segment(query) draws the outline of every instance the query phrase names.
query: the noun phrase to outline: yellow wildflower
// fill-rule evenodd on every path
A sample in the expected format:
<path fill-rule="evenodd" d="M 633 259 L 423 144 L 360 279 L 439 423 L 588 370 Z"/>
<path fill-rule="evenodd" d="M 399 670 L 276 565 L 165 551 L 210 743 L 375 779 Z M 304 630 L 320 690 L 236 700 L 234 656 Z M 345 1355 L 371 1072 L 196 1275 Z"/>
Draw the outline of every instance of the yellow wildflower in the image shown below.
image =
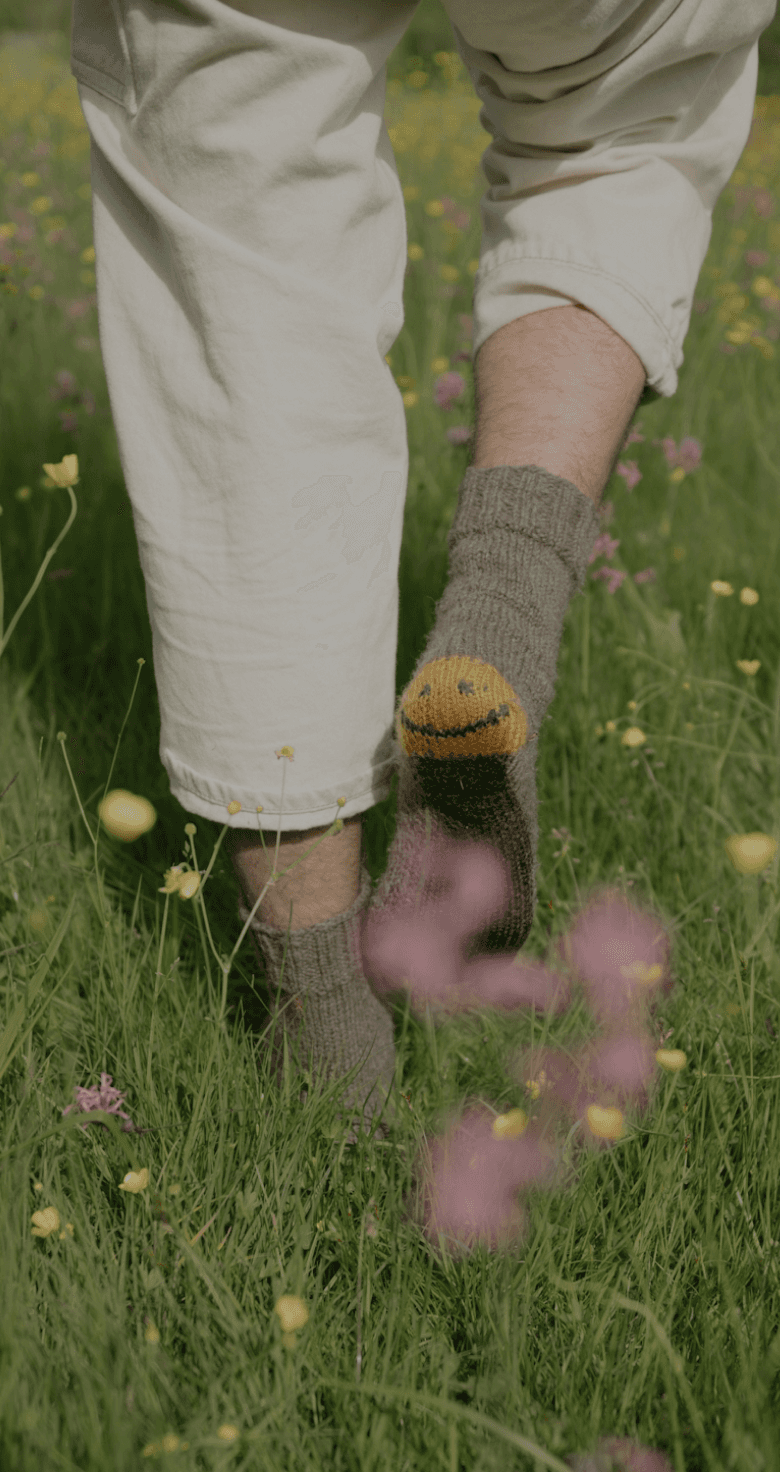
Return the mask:
<path fill-rule="evenodd" d="M 668 1071 L 678 1071 L 685 1067 L 687 1063 L 687 1055 L 681 1050 L 675 1050 L 657 1049 L 655 1055 L 656 1060 L 660 1067 Z"/>
<path fill-rule="evenodd" d="M 108 833 L 124 842 L 131 842 L 150 830 L 156 823 L 156 811 L 148 800 L 123 789 L 115 789 L 106 795 L 98 806 L 98 811 L 101 823 Z"/>
<path fill-rule="evenodd" d="M 547 1081 L 545 1070 L 541 1069 L 537 1079 L 531 1079 L 525 1080 L 525 1087 L 530 1091 L 532 1099 L 536 1100 L 539 1096 Z"/>
<path fill-rule="evenodd" d="M 756 874 L 764 870 L 771 862 L 778 848 L 777 840 L 764 833 L 759 831 L 738 835 L 733 835 L 725 841 L 724 846 L 733 865 L 741 874 Z"/>
<path fill-rule="evenodd" d="M 158 892 L 169 894 L 178 894 L 180 898 L 191 899 L 200 887 L 200 875 L 195 871 L 191 871 L 181 864 L 174 866 L 165 872 L 165 881 L 163 886 L 159 888 Z"/>
<path fill-rule="evenodd" d="M 233 1442 L 240 1438 L 241 1432 L 236 1426 L 229 1423 L 225 1423 L 218 1428 L 217 1435 L 221 1440 L 228 1442 Z"/>
<path fill-rule="evenodd" d="M 587 1120 L 592 1133 L 600 1138 L 619 1139 L 623 1133 L 623 1114 L 618 1108 L 603 1108 L 593 1103 L 587 1110 Z"/>
<path fill-rule="evenodd" d="M 635 961 L 621 968 L 621 975 L 627 980 L 634 980 L 644 984 L 652 984 L 661 979 L 663 967 L 658 963 L 649 966 L 639 961 Z"/>
<path fill-rule="evenodd" d="M 60 1216 L 56 1208 L 50 1207 L 34 1213 L 31 1219 L 33 1223 L 32 1234 L 45 1239 L 60 1228 Z"/>
<path fill-rule="evenodd" d="M 524 1111 L 518 1108 L 514 1108 L 506 1113 L 498 1116 L 493 1120 L 491 1128 L 493 1137 L 503 1139 L 513 1139 L 522 1135 L 527 1127 L 528 1119 Z"/>
<path fill-rule="evenodd" d="M 149 1181 L 149 1173 L 148 1168 L 144 1168 L 139 1172 L 128 1171 L 119 1187 L 119 1188 L 133 1193 L 138 1193 L 148 1187 Z"/>
<path fill-rule="evenodd" d="M 279 1298 L 274 1306 L 274 1311 L 279 1318 L 282 1329 L 287 1332 L 303 1327 L 309 1319 L 309 1312 L 303 1300 L 295 1295 L 284 1295 Z"/>
<path fill-rule="evenodd" d="M 52 483 L 52 488 L 56 487 L 65 488 L 79 483 L 78 470 L 78 455 L 70 454 L 63 457 L 62 461 L 57 464 L 43 464 L 43 468 Z"/>
<path fill-rule="evenodd" d="M 635 747 L 643 745 L 647 739 L 645 733 L 637 726 L 626 729 L 621 738 L 621 744 L 627 747 Z"/>

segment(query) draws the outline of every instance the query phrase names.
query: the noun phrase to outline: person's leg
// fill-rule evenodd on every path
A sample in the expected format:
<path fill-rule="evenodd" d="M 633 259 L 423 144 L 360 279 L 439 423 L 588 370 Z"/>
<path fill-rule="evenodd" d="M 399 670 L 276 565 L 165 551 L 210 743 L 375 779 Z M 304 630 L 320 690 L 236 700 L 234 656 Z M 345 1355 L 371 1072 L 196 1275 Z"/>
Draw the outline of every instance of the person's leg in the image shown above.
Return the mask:
<path fill-rule="evenodd" d="M 588 560 L 599 530 L 598 503 L 644 386 L 643 366 L 628 345 L 593 314 L 565 307 L 520 318 L 487 339 L 477 358 L 477 428 L 474 465 L 465 473 L 449 538 L 449 581 L 437 606 L 434 626 L 399 704 L 396 723 L 400 762 L 396 829 L 385 872 L 369 906 L 370 913 L 410 901 L 428 857 L 431 822 L 450 840 L 482 838 L 496 848 L 508 867 L 509 905 L 471 944 L 472 953 L 519 950 L 529 935 L 535 912 L 538 829 L 536 777 L 537 737 L 553 695 L 563 622 L 572 595 L 583 586 Z"/>
<path fill-rule="evenodd" d="M 307 832 L 286 832 L 281 835 L 277 856 L 276 835 L 264 832 L 263 837 L 246 829 L 231 829 L 226 837 L 226 847 L 247 904 L 251 908 L 270 880 L 275 868 L 280 877 L 269 886 L 257 912 L 260 920 L 273 926 L 295 931 L 330 919 L 343 913 L 352 906 L 360 890 L 362 813 L 346 820 L 341 832 L 329 836 L 313 846 L 328 827 L 312 829 Z M 290 874 L 281 873 L 293 864 Z"/>
<path fill-rule="evenodd" d="M 398 605 L 398 568 L 408 467 L 405 406 L 385 358 L 402 327 L 406 244 L 405 203 L 383 117 L 387 60 L 414 14 L 417 0 L 255 0 L 235 6 L 216 0 L 142 0 L 118 8 L 108 0 L 76 0 L 70 58 L 90 136 L 99 331 L 111 406 L 145 581 L 161 719 L 160 753 L 173 793 L 187 811 L 241 832 L 234 871 L 253 904 L 265 875 L 255 838 L 259 821 L 271 852 L 281 825 L 280 865 L 339 815 L 345 821 L 253 917 L 238 903 L 273 994 L 280 988 L 304 1026 L 295 1033 L 314 1060 L 314 1071 L 331 1077 L 363 1059 L 351 1099 L 390 1085 L 394 1059 L 392 1021 L 365 981 L 351 937 L 357 907 L 367 902 L 371 881 L 359 857 L 359 815 L 390 792 Z"/>

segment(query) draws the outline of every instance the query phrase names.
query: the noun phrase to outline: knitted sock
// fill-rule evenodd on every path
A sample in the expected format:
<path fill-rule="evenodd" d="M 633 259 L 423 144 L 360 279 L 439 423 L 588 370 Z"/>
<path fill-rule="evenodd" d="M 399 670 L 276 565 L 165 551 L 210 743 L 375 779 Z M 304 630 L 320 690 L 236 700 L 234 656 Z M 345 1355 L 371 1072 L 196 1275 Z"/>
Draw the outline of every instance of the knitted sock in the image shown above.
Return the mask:
<path fill-rule="evenodd" d="M 600 528 L 596 505 L 571 482 L 533 465 L 467 469 L 448 539 L 449 580 L 437 607 L 435 625 L 396 712 L 397 824 L 386 870 L 368 909 L 408 902 L 423 875 L 432 826 L 452 840 L 481 838 L 493 844 L 508 863 L 511 893 L 509 909 L 471 943 L 470 954 L 520 949 L 531 929 L 537 899 L 535 870 L 537 846 L 536 745 L 540 724 L 553 696 L 563 620 L 572 595 L 583 587 L 587 562 Z"/>
<path fill-rule="evenodd" d="M 283 1035 L 293 1056 L 299 1050 L 299 1067 L 311 1066 L 312 1074 L 329 1080 L 339 1077 L 361 1060 L 365 1060 L 352 1082 L 345 1086 L 341 1102 L 352 1115 L 348 1140 L 354 1143 L 361 1121 L 367 1132 L 374 1115 L 384 1108 L 384 1119 L 394 1117 L 393 1101 L 386 1101 L 394 1076 L 395 1060 L 393 1024 L 389 1009 L 378 1001 L 363 974 L 356 944 L 357 929 L 371 890 L 371 877 L 361 862 L 361 889 L 352 906 L 342 914 L 312 926 L 289 931 L 263 923 L 255 916 L 248 928 L 258 955 L 266 970 L 267 985 L 275 993 L 279 987 L 282 1028 L 277 1025 L 271 1047 L 272 1070 L 278 1084 L 282 1082 Z M 238 907 L 242 925 L 249 919 L 250 910 L 241 896 Z M 388 1133 L 380 1122 L 379 1133 Z"/>

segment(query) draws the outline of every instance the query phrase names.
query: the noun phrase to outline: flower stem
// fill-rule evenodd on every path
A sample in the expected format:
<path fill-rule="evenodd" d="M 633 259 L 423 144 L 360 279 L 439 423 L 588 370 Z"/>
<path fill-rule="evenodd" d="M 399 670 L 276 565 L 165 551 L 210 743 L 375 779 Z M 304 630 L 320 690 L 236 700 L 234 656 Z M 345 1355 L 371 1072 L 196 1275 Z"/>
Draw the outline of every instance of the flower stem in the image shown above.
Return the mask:
<path fill-rule="evenodd" d="M 48 565 L 71 526 L 75 518 L 78 509 L 75 495 L 71 486 L 66 486 L 71 502 L 71 513 L 62 531 L 47 552 L 41 564 L 36 577 L 26 596 L 22 602 L 8 627 L 7 631 L 3 634 L 3 591 L 2 578 L 0 569 L 0 657 L 1 657 L 17 623 L 25 609 L 33 597 L 39 586 Z"/>

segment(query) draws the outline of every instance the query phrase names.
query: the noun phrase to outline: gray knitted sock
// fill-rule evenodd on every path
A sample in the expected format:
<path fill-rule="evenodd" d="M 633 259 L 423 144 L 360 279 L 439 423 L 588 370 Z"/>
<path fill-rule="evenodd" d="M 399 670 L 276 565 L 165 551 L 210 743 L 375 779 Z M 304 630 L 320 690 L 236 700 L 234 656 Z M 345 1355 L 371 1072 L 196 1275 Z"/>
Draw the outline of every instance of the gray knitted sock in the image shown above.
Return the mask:
<path fill-rule="evenodd" d="M 255 916 L 248 927 L 257 953 L 266 970 L 267 984 L 273 993 L 280 989 L 281 1029 L 277 1023 L 271 1045 L 272 1070 L 278 1084 L 282 1079 L 284 1035 L 295 1067 L 295 1054 L 299 1049 L 298 1067 L 310 1065 L 312 1074 L 330 1080 L 339 1077 L 364 1058 L 363 1065 L 340 1097 L 352 1123 L 348 1138 L 353 1144 L 361 1122 L 367 1132 L 373 1116 L 385 1108 L 379 1132 L 385 1134 L 384 1121 L 394 1116 L 392 1099 L 386 1099 L 394 1078 L 395 1056 L 393 1025 L 389 1007 L 380 1003 L 364 977 L 356 942 L 361 916 L 371 892 L 371 877 L 362 862 L 360 892 L 350 909 L 329 920 L 291 932 L 262 922 Z M 250 911 L 241 896 L 238 907 L 242 925 L 248 920 Z"/>
<path fill-rule="evenodd" d="M 481 838 L 492 843 L 509 863 L 512 890 L 509 910 L 471 943 L 470 954 L 519 949 L 529 934 L 536 906 L 537 799 L 536 792 L 536 745 L 540 724 L 553 696 L 562 625 L 572 594 L 583 587 L 587 562 L 600 529 L 596 505 L 569 481 L 533 465 L 466 470 L 448 540 L 449 580 L 437 607 L 435 624 L 396 712 L 396 756 L 399 775 L 396 830 L 386 869 L 368 909 L 408 902 L 419 882 L 432 825 L 453 839 Z"/>

